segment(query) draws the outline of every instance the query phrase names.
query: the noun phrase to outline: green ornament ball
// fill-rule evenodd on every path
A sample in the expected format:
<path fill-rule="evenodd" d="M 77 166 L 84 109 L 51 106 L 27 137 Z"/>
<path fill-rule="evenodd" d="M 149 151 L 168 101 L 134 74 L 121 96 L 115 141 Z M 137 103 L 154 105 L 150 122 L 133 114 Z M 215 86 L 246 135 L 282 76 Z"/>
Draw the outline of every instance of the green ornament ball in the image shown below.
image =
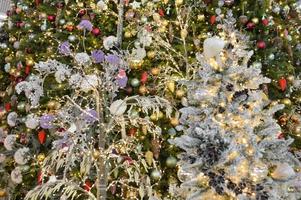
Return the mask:
<path fill-rule="evenodd" d="M 156 181 L 160 180 L 161 176 L 162 176 L 160 171 L 156 169 L 154 169 L 151 173 L 151 178 Z"/>
<path fill-rule="evenodd" d="M 166 161 L 166 166 L 170 168 L 172 168 L 176 167 L 177 163 L 177 159 L 175 157 L 171 156 L 169 156 Z"/>
<path fill-rule="evenodd" d="M 26 107 L 26 103 L 24 102 L 19 102 L 17 105 L 17 109 L 22 112 L 24 112 Z"/>
<path fill-rule="evenodd" d="M 140 85 L 140 81 L 136 78 L 133 78 L 130 83 L 132 85 L 130 86 L 137 87 Z"/>

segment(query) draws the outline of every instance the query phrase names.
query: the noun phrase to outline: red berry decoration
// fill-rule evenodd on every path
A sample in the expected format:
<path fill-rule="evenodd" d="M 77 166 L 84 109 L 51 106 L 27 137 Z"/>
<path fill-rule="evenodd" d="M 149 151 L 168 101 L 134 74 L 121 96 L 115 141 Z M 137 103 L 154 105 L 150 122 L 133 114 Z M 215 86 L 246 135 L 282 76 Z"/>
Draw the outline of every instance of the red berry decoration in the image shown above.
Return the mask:
<path fill-rule="evenodd" d="M 268 19 L 264 18 L 263 20 L 262 18 L 262 24 L 265 26 L 267 26 L 269 23 Z"/>
<path fill-rule="evenodd" d="M 11 109 L 11 103 L 6 103 L 5 105 L 5 109 L 8 113 Z"/>
<path fill-rule="evenodd" d="M 72 32 L 74 30 L 74 26 L 73 25 L 69 25 L 67 26 L 66 27 L 67 31 Z"/>
<path fill-rule="evenodd" d="M 210 24 L 213 25 L 216 21 L 216 16 L 214 15 L 213 14 L 210 18 Z"/>
<path fill-rule="evenodd" d="M 141 76 L 140 80 L 141 84 L 145 84 L 147 82 L 148 78 L 148 74 L 146 71 L 142 73 Z"/>
<path fill-rule="evenodd" d="M 25 68 L 25 73 L 27 76 L 30 72 L 30 68 L 31 69 L 29 65 L 28 64 Z"/>
<path fill-rule="evenodd" d="M 159 15 L 162 17 L 165 15 L 164 11 L 161 7 L 158 11 Z"/>
<path fill-rule="evenodd" d="M 90 180 L 88 179 L 87 179 L 84 184 L 83 186 L 85 190 L 89 192 L 91 190 L 92 184 Z"/>
<path fill-rule="evenodd" d="M 83 9 L 78 12 L 78 16 L 81 17 L 85 15 L 86 14 L 86 10 Z"/>
<path fill-rule="evenodd" d="M 49 22 L 54 22 L 56 18 L 56 16 L 54 15 L 49 15 L 48 14 L 47 19 Z"/>
<path fill-rule="evenodd" d="M 43 176 L 42 171 L 39 171 L 37 175 L 37 179 L 38 185 L 41 185 L 42 184 Z"/>
<path fill-rule="evenodd" d="M 93 28 L 92 33 L 94 36 L 99 36 L 101 33 L 100 29 L 98 28 Z"/>
<path fill-rule="evenodd" d="M 255 27 L 255 23 L 251 22 L 248 22 L 246 26 L 248 30 L 253 30 Z"/>
<path fill-rule="evenodd" d="M 128 131 L 128 135 L 131 136 L 135 136 L 137 131 L 137 128 L 130 128 Z"/>
<path fill-rule="evenodd" d="M 21 22 L 16 22 L 16 27 L 21 28 L 24 24 L 24 23 L 20 21 Z"/>
<path fill-rule="evenodd" d="M 281 90 L 281 91 L 285 91 L 287 87 L 287 80 L 286 79 L 282 77 L 283 78 L 279 79 L 278 84 L 279 82 L 279 86 Z"/>
<path fill-rule="evenodd" d="M 261 40 L 257 42 L 257 48 L 260 49 L 265 49 L 266 47 L 266 43 L 263 41 Z"/>
<path fill-rule="evenodd" d="M 44 130 L 40 130 L 38 133 L 38 139 L 40 143 L 40 144 L 44 144 L 46 141 L 46 132 Z"/>

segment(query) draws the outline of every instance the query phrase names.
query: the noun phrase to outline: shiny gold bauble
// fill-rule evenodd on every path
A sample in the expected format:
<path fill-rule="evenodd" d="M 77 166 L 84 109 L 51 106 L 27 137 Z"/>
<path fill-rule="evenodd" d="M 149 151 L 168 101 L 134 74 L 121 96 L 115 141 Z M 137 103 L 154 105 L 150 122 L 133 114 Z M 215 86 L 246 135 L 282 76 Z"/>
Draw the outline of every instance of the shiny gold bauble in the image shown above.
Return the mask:
<path fill-rule="evenodd" d="M 55 109 L 56 105 L 57 102 L 53 100 L 50 100 L 47 104 L 47 108 L 52 110 Z"/>
<path fill-rule="evenodd" d="M 0 197 L 6 197 L 7 194 L 5 190 L 4 189 L 0 189 Z"/>
<path fill-rule="evenodd" d="M 257 17 L 253 17 L 255 18 L 252 18 L 252 22 L 256 24 L 258 24 L 259 20 Z"/>
<path fill-rule="evenodd" d="M 179 6 L 183 4 L 183 0 L 175 0 L 176 7 L 177 6 Z"/>
<path fill-rule="evenodd" d="M 23 51 L 17 51 L 15 55 L 17 58 L 20 58 L 24 56 L 24 55 Z"/>
<path fill-rule="evenodd" d="M 139 92 L 141 95 L 145 95 L 147 92 L 147 87 L 143 85 L 142 84 L 139 88 Z"/>
<path fill-rule="evenodd" d="M 132 36 L 131 32 L 127 31 L 124 33 L 124 37 L 127 38 L 133 37 Z"/>
<path fill-rule="evenodd" d="M 176 91 L 176 97 L 180 99 L 185 95 L 185 91 L 181 89 L 177 90 Z"/>
<path fill-rule="evenodd" d="M 12 68 L 9 70 L 9 74 L 13 76 L 15 75 L 17 71 L 16 68 Z"/>
<path fill-rule="evenodd" d="M 173 80 L 169 81 L 166 83 L 166 85 L 167 87 L 170 92 L 174 93 L 175 91 L 175 81 L 171 81 Z"/>
<path fill-rule="evenodd" d="M 197 20 L 200 21 L 204 21 L 205 17 L 205 15 L 203 14 L 201 14 L 197 16 Z"/>
<path fill-rule="evenodd" d="M 285 98 L 281 100 L 281 103 L 287 106 L 290 106 L 292 102 L 291 101 L 289 98 Z"/>
<path fill-rule="evenodd" d="M 205 174 L 201 173 L 197 176 L 197 184 L 201 187 L 205 187 L 205 188 L 209 186 L 209 179 Z"/>
<path fill-rule="evenodd" d="M 5 58 L 5 62 L 8 63 L 12 61 L 13 59 L 13 57 L 11 56 L 6 56 Z"/>
<path fill-rule="evenodd" d="M 298 125 L 294 127 L 294 132 L 293 130 L 294 134 L 295 134 L 300 137 L 301 135 L 301 125 Z"/>
<path fill-rule="evenodd" d="M 158 115 L 155 113 L 153 113 L 150 117 L 151 120 L 153 121 L 157 121 L 158 119 Z"/>
<path fill-rule="evenodd" d="M 182 29 L 180 33 L 181 37 L 181 38 L 185 39 L 187 37 L 188 33 L 187 29 Z"/>
<path fill-rule="evenodd" d="M 26 58 L 26 65 L 29 66 L 33 66 L 34 64 L 34 60 L 32 58 L 28 58 L 27 60 Z"/>
<path fill-rule="evenodd" d="M 37 159 L 39 163 L 42 163 L 45 159 L 45 154 L 41 153 L 39 155 L 38 153 Z"/>
<path fill-rule="evenodd" d="M 154 58 L 156 54 L 155 51 L 149 51 L 147 52 L 147 56 L 149 59 L 153 59 Z"/>
<path fill-rule="evenodd" d="M 144 60 L 132 60 L 130 63 L 130 67 L 133 69 L 140 69 L 142 67 L 143 61 Z"/>
<path fill-rule="evenodd" d="M 94 159 L 98 159 L 100 156 L 100 151 L 95 149 L 92 154 L 92 155 Z"/>
<path fill-rule="evenodd" d="M 14 37 L 10 37 L 9 40 L 9 42 L 14 43 L 16 40 L 16 38 Z"/>
<path fill-rule="evenodd" d="M 175 117 L 173 118 L 171 118 L 170 121 L 171 125 L 175 126 L 179 125 L 179 119 Z"/>
<path fill-rule="evenodd" d="M 155 76 L 159 75 L 160 71 L 160 68 L 156 67 L 155 67 L 151 69 L 151 74 Z"/>
<path fill-rule="evenodd" d="M 160 111 L 159 111 L 157 115 L 158 117 L 158 119 L 160 119 L 164 118 L 164 113 Z"/>
<path fill-rule="evenodd" d="M 287 80 L 291 82 L 293 82 L 295 79 L 294 75 L 291 75 L 287 77 Z"/>

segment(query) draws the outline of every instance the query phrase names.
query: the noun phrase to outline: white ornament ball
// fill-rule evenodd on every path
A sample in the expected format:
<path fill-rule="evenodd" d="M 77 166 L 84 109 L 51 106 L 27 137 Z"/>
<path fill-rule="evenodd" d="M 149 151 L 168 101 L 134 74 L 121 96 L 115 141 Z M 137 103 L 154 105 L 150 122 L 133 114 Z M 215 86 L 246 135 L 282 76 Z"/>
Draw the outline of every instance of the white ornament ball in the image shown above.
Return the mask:
<path fill-rule="evenodd" d="M 127 106 L 127 105 L 125 101 L 121 100 L 118 100 L 114 101 L 111 105 L 109 109 L 112 115 L 119 116 L 123 114 L 124 114 L 125 110 L 126 112 Z"/>
<path fill-rule="evenodd" d="M 74 42 L 76 39 L 76 37 L 74 35 L 70 35 L 69 37 L 68 35 L 68 39 L 70 42 Z"/>
<path fill-rule="evenodd" d="M 272 177 L 273 178 L 277 180 L 287 180 L 291 178 L 296 175 L 296 174 L 294 170 L 289 164 L 285 163 L 279 163 L 276 168 L 272 173 L 271 175 Z"/>
<path fill-rule="evenodd" d="M 225 42 L 221 39 L 217 37 L 213 37 L 211 38 L 207 38 L 204 42 L 203 48 L 204 50 L 204 55 L 206 59 L 212 58 L 213 57 L 219 55 L 220 51 L 221 52 L 225 45 Z"/>

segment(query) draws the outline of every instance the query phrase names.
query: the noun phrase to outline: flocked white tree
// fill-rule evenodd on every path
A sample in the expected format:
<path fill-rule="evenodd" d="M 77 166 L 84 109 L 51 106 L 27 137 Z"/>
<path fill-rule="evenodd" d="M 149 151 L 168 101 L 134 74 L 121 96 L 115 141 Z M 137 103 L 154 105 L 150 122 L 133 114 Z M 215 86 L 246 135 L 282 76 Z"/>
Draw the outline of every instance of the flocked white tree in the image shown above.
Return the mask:
<path fill-rule="evenodd" d="M 176 128 L 183 131 L 183 135 L 169 141 L 185 151 L 180 155 L 180 169 L 178 174 L 180 179 L 183 183 L 181 189 L 184 197 L 191 200 L 195 199 L 212 200 L 216 199 L 263 200 L 282 200 L 286 199 L 295 200 L 301 198 L 301 184 L 300 163 L 289 151 L 289 144 L 293 141 L 280 138 L 281 129 L 272 115 L 284 106 L 271 103 L 260 88 L 261 84 L 270 83 L 269 79 L 262 76 L 260 68 L 248 64 L 253 52 L 247 50 L 247 42 L 250 40 L 235 29 L 235 20 L 229 10 L 228 16 L 219 27 L 222 31 L 219 36 L 209 38 L 204 41 L 204 53 L 196 55 L 198 63 L 194 76 L 180 82 L 187 87 L 188 104 L 180 110 L 180 125 Z"/>

